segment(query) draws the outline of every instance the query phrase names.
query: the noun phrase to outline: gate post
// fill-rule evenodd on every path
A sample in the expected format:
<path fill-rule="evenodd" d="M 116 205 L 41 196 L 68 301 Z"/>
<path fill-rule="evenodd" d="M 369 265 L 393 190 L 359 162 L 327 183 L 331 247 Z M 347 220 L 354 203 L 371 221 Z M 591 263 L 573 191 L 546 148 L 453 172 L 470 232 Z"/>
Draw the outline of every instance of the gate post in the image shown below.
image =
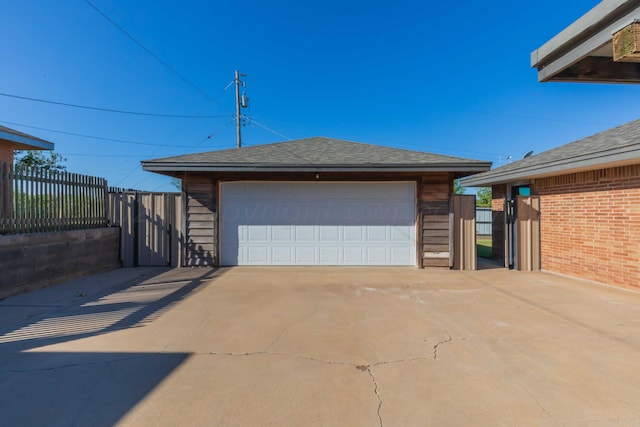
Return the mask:
<path fill-rule="evenodd" d="M 540 198 L 529 196 L 517 196 L 517 218 L 516 222 L 517 246 L 517 266 L 518 270 L 527 271 L 537 271 L 541 269 L 540 260 L 540 226 L 539 222 L 540 212 Z"/>
<path fill-rule="evenodd" d="M 454 235 L 454 269 L 463 270 L 477 270 L 477 255 L 476 240 L 475 195 L 453 195 Z"/>

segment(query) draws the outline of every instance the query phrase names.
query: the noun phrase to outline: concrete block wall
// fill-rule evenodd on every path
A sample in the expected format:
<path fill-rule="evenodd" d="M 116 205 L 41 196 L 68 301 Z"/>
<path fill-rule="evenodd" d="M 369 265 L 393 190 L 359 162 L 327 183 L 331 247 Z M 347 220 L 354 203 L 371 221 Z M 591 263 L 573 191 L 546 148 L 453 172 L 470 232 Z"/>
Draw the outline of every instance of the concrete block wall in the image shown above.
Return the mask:
<path fill-rule="evenodd" d="M 28 291 L 48 286 L 85 275 L 120 267 L 119 252 L 119 238 L 120 232 L 118 227 L 108 228 L 0 236 L 0 299 Z"/>
<path fill-rule="evenodd" d="M 532 193 L 541 197 L 541 265 L 542 269 L 622 287 L 640 288 L 640 165 L 632 165 L 533 180 Z"/>

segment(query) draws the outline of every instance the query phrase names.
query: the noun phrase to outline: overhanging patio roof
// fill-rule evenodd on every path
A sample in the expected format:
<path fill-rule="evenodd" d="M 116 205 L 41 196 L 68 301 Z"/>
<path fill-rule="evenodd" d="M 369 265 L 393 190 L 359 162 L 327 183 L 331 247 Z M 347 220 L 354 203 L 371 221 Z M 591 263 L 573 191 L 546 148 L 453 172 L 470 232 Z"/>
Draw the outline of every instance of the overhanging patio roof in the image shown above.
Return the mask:
<path fill-rule="evenodd" d="M 539 81 L 596 82 L 629 83 L 640 83 L 640 58 L 632 55 L 614 60 L 614 51 L 613 34 L 640 20 L 640 0 L 605 0 L 592 9 L 531 54 L 531 66 L 537 68 Z"/>

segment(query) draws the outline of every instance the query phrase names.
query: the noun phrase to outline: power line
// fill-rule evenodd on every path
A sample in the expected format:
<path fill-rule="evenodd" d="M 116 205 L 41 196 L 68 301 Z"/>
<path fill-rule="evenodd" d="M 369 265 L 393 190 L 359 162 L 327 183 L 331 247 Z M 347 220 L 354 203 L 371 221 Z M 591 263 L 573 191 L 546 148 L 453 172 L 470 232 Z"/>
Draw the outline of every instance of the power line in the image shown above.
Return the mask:
<path fill-rule="evenodd" d="M 114 154 L 112 155 L 106 154 L 84 153 L 59 153 L 64 156 L 87 157 L 93 157 L 116 158 L 145 158 L 147 154 L 135 155 L 130 155 Z"/>
<path fill-rule="evenodd" d="M 136 44 L 161 64 L 184 82 L 186 83 L 199 93 L 219 105 L 221 108 L 226 108 L 220 104 L 212 97 L 197 86 L 191 81 L 177 71 L 148 48 L 139 41 L 96 6 L 89 0 L 84 1 L 105 19 Z"/>
<path fill-rule="evenodd" d="M 166 144 L 148 143 L 136 141 L 121 139 L 109 138 L 90 135 L 66 131 L 57 130 L 53 129 L 23 124 L 14 122 L 0 120 L 0 123 L 10 124 L 27 128 L 34 129 L 42 130 L 50 132 L 93 139 L 105 141 L 116 142 L 129 144 L 150 146 L 169 147 L 185 147 L 182 145 L 172 145 Z"/>
<path fill-rule="evenodd" d="M 214 136 L 221 131 L 227 126 L 235 121 L 235 119 L 231 120 L 224 125 L 209 135 L 199 141 L 199 142 L 190 148 L 196 148 L 200 145 L 206 141 L 211 139 Z M 153 174 L 147 174 L 144 178 L 139 181 L 131 187 L 138 187 L 142 183 L 149 179 Z M 119 181 L 118 185 L 119 185 L 135 171 L 131 171 L 127 176 Z"/>
<path fill-rule="evenodd" d="M 221 127 L 201 140 L 193 146 L 189 146 L 188 148 L 194 149 L 201 145 L 203 143 L 212 138 L 230 124 L 234 122 L 235 118 L 227 122 Z"/>
<path fill-rule="evenodd" d="M 250 117 L 244 116 L 243 116 L 245 119 L 259 127 L 275 135 L 285 139 L 287 140 L 291 140 L 292 139 L 275 131 L 261 124 Z"/>
<path fill-rule="evenodd" d="M 0 92 L 0 96 L 13 98 L 56 105 L 77 108 L 99 111 L 143 116 L 161 117 L 170 118 L 212 118 L 229 117 L 229 114 L 221 115 L 190 115 L 168 114 L 155 113 L 139 112 L 99 107 L 68 103 L 57 101 L 48 100 L 5 93 Z"/>
<path fill-rule="evenodd" d="M 173 138 L 179 133 L 188 125 L 190 121 L 187 121 L 183 126 L 165 140 L 164 144 L 156 148 L 153 152 L 148 154 L 147 158 L 151 158 L 169 141 Z M 222 128 L 198 142 L 194 147 L 196 147 L 214 135 L 227 125 L 233 121 L 233 118 L 231 121 L 226 123 Z M 119 181 L 115 186 L 120 186 L 123 181 L 124 181 L 135 172 L 136 172 L 137 168 L 134 168 Z"/>

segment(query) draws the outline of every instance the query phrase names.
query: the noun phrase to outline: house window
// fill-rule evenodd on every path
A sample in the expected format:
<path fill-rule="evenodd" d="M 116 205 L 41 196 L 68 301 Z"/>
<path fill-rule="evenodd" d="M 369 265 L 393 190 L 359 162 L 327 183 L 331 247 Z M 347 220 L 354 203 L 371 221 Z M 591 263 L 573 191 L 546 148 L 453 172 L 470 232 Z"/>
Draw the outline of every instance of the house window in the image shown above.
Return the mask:
<path fill-rule="evenodd" d="M 527 197 L 531 195 L 530 185 L 523 185 L 521 186 L 512 186 L 512 198 L 514 198 L 517 196 L 523 196 Z"/>

